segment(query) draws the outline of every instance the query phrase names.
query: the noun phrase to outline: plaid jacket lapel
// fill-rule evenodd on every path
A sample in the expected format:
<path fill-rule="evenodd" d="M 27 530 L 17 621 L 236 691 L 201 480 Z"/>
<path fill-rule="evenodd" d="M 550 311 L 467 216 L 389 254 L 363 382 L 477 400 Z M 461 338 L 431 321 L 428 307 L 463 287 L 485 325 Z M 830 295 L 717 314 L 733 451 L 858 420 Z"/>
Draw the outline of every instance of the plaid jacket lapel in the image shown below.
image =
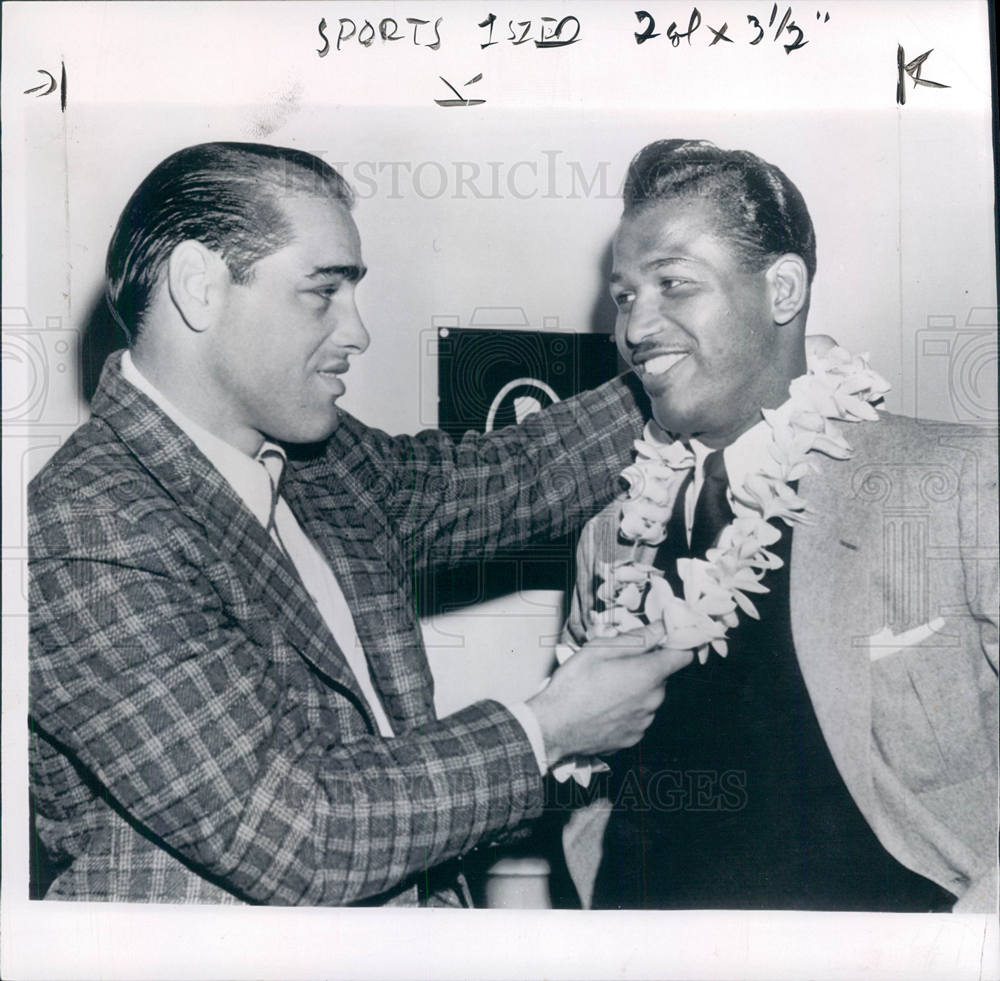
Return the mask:
<path fill-rule="evenodd" d="M 408 591 L 402 588 L 406 575 L 415 576 L 414 569 L 407 569 L 389 527 L 358 506 L 350 470 L 327 457 L 321 470 L 308 473 L 310 478 L 323 471 L 323 479 L 295 479 L 294 470 L 284 485 L 284 494 L 302 526 L 330 564 L 347 601 L 377 689 L 386 712 L 397 733 L 434 719 L 433 681 L 424 651 L 417 615 Z"/>
<path fill-rule="evenodd" d="M 109 358 L 92 405 L 93 416 L 103 418 L 177 504 L 183 514 L 202 528 L 210 546 L 231 563 L 245 592 L 245 606 L 241 604 L 233 611 L 251 626 L 254 620 L 267 620 L 256 625 L 264 633 L 276 624 L 289 644 L 334 685 L 347 691 L 373 732 L 377 729 L 348 664 L 294 569 L 238 495 L 181 430 L 161 410 L 121 377 L 119 355 Z M 263 606 L 266 616 L 262 617 L 251 608 L 255 601 Z"/>

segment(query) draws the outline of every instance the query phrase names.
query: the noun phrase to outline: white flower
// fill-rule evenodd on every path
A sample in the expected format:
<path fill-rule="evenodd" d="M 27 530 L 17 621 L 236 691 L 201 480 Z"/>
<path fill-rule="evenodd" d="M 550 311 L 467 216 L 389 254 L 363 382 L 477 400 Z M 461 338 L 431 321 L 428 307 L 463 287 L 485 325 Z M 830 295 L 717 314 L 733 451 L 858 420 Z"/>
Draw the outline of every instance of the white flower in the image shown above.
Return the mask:
<path fill-rule="evenodd" d="M 745 506 L 744 514 L 751 514 L 755 512 L 766 520 L 778 517 L 790 524 L 806 522 L 805 515 L 809 509 L 807 503 L 783 481 L 768 476 L 762 473 L 749 475 L 740 491 L 734 494 L 734 500 Z"/>
<path fill-rule="evenodd" d="M 632 611 L 637 611 L 641 609 L 648 574 L 637 574 L 625 567 L 618 567 L 613 571 L 604 562 L 605 572 L 601 577 L 602 581 L 596 591 L 596 598 L 608 607 L 619 606 Z"/>
<path fill-rule="evenodd" d="M 891 389 L 890 384 L 870 367 L 868 354 L 864 353 L 853 356 L 842 347 L 835 347 L 824 356 L 817 359 L 814 366 L 817 373 L 824 373 L 837 376 L 842 379 L 841 390 L 868 403 L 875 403 L 882 400 Z"/>
<path fill-rule="evenodd" d="M 591 611 L 590 617 L 591 623 L 588 632 L 588 639 L 607 638 L 616 636 L 620 633 L 638 629 L 644 626 L 643 620 L 628 611 L 617 607 L 613 607 L 600 612 Z"/>
<path fill-rule="evenodd" d="M 628 484 L 628 494 L 631 499 L 644 498 L 662 506 L 670 506 L 676 494 L 679 483 L 678 473 L 665 464 L 658 461 L 642 461 L 631 465 L 621 472 L 621 476 Z"/>
<path fill-rule="evenodd" d="M 677 573 L 683 584 L 685 600 L 698 611 L 711 617 L 722 617 L 734 611 L 736 605 L 730 591 L 714 577 L 712 565 L 709 561 L 689 558 L 677 559 Z"/>
<path fill-rule="evenodd" d="M 801 376 L 793 380 L 789 387 L 790 398 L 795 408 L 808 412 L 815 412 L 820 414 L 825 418 L 840 416 L 840 410 L 833 396 L 835 385 L 829 384 L 829 376 L 822 374 L 808 376 Z"/>
<path fill-rule="evenodd" d="M 667 581 L 662 578 L 650 578 L 645 601 L 644 612 L 650 623 L 663 618 L 664 612 L 668 603 L 675 598 L 671 587 Z"/>
<path fill-rule="evenodd" d="M 660 461 L 675 470 L 690 470 L 695 464 L 695 458 L 692 450 L 679 440 L 667 443 L 652 442 L 645 440 L 635 440 L 634 445 L 637 452 L 637 461 L 643 460 Z"/>
<path fill-rule="evenodd" d="M 842 348 L 835 347 L 823 356 L 809 360 L 810 374 L 796 379 L 791 383 L 790 392 L 793 400 L 803 405 L 810 405 L 827 418 L 838 418 L 850 421 L 877 421 L 878 415 L 871 403 L 881 401 L 890 389 L 888 382 L 869 367 L 867 355 L 853 356 Z"/>
<path fill-rule="evenodd" d="M 837 427 L 828 422 L 823 433 L 817 435 L 814 441 L 814 449 L 832 458 L 844 460 L 849 459 L 853 453 L 853 449 L 842 435 Z"/>
<path fill-rule="evenodd" d="M 723 639 L 727 629 L 708 615 L 698 610 L 683 600 L 672 597 L 665 603 L 661 618 L 667 630 L 667 634 L 664 646 L 680 650 L 696 649 L 708 644 L 715 639 Z"/>
<path fill-rule="evenodd" d="M 611 573 L 619 582 L 643 582 L 651 576 L 662 576 L 664 572 L 654 566 L 634 561 L 626 560 L 615 563 Z"/>
<path fill-rule="evenodd" d="M 641 609 L 644 592 L 637 583 L 629 583 L 624 586 L 617 595 L 616 605 L 634 613 L 638 613 Z"/>
<path fill-rule="evenodd" d="M 670 516 L 670 509 L 647 500 L 641 498 L 626 501 L 622 504 L 621 513 L 620 532 L 626 540 L 649 545 L 658 545 L 666 539 L 666 526 Z"/>
<path fill-rule="evenodd" d="M 722 553 L 735 552 L 734 558 L 748 559 L 761 550 L 776 543 L 781 538 L 781 531 L 772 525 L 759 514 L 755 512 L 734 519 L 720 533 L 717 544 L 717 551 Z"/>

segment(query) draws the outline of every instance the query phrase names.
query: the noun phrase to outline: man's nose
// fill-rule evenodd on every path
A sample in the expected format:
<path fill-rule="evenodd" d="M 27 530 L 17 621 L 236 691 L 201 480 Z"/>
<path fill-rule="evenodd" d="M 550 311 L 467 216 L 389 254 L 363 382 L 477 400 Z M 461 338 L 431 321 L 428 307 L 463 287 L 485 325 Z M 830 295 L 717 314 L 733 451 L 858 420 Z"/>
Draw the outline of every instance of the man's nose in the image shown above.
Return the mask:
<path fill-rule="evenodd" d="M 362 319 L 353 295 L 338 319 L 332 335 L 337 345 L 354 354 L 361 354 L 369 347 L 370 337 Z"/>
<path fill-rule="evenodd" d="M 624 326 L 624 337 L 628 347 L 636 347 L 656 333 L 662 325 L 662 319 L 655 299 L 643 294 L 638 294 L 634 299 L 631 307 L 626 315 L 627 319 Z"/>

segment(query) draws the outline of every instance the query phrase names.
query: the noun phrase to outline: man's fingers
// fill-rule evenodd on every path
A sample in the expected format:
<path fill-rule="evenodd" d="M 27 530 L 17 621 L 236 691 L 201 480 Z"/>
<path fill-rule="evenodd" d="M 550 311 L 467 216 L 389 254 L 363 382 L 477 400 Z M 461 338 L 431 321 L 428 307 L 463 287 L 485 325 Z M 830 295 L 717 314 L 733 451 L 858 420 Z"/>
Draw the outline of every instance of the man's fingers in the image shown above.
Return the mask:
<path fill-rule="evenodd" d="M 601 641 L 601 646 L 609 656 L 631 655 L 640 654 L 660 647 L 666 639 L 666 628 L 660 619 L 654 623 Z"/>
<path fill-rule="evenodd" d="M 694 659 L 694 651 L 689 649 L 685 650 L 661 647 L 657 647 L 641 654 L 643 666 L 649 670 L 652 682 L 660 686 L 674 673 L 691 664 Z"/>
<path fill-rule="evenodd" d="M 661 648 L 653 652 L 657 657 L 665 678 L 692 663 L 694 659 L 694 651 L 690 649 L 683 650 L 668 648 Z"/>
<path fill-rule="evenodd" d="M 661 620 L 632 631 L 602 641 L 600 647 L 601 653 L 607 657 L 615 657 L 647 654 L 651 657 L 655 657 L 658 669 L 664 678 L 690 664 L 694 658 L 694 651 L 689 649 L 677 649 L 664 646 L 667 640 L 667 631 Z"/>

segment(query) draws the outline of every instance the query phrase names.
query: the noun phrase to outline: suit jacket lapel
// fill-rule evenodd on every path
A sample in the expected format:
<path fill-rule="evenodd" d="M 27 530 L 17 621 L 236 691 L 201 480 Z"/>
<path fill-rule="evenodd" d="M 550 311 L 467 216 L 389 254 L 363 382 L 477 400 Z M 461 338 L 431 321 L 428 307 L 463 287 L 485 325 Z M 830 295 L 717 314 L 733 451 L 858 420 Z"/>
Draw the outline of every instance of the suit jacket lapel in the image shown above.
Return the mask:
<path fill-rule="evenodd" d="M 874 827 L 879 827 L 879 809 L 873 787 L 870 753 L 871 729 L 871 683 L 869 649 L 864 641 L 877 627 L 859 623 L 851 602 L 866 586 L 881 543 L 879 525 L 871 509 L 859 502 L 851 487 L 853 464 L 822 459 L 822 474 L 802 479 L 799 492 L 816 512 L 813 524 L 796 526 L 793 539 L 790 576 L 790 601 L 794 643 L 802 674 L 828 747 L 845 782 L 860 810 Z"/>
<path fill-rule="evenodd" d="M 103 418 L 174 501 L 185 516 L 202 527 L 210 545 L 234 565 L 248 602 L 239 612 L 251 633 L 263 644 L 268 645 L 271 628 L 276 624 L 286 641 L 333 684 L 348 691 L 374 731 L 376 727 L 347 662 L 292 565 L 229 484 L 182 431 L 162 411 L 120 376 L 120 356 L 110 357 L 93 402 L 93 414 Z M 281 645 L 269 644 L 276 658 L 282 657 Z M 266 616 L 254 613 L 255 600 L 263 606 Z"/>
<path fill-rule="evenodd" d="M 376 689 L 396 733 L 434 719 L 433 680 L 423 650 L 416 610 L 405 606 L 399 584 L 400 574 L 414 575 L 413 569 L 396 574 L 391 562 L 402 562 L 394 541 L 358 505 L 349 474 L 328 456 L 321 467 L 299 480 L 292 479 L 285 484 L 285 496 L 302 526 L 330 564 L 351 611 Z"/>

